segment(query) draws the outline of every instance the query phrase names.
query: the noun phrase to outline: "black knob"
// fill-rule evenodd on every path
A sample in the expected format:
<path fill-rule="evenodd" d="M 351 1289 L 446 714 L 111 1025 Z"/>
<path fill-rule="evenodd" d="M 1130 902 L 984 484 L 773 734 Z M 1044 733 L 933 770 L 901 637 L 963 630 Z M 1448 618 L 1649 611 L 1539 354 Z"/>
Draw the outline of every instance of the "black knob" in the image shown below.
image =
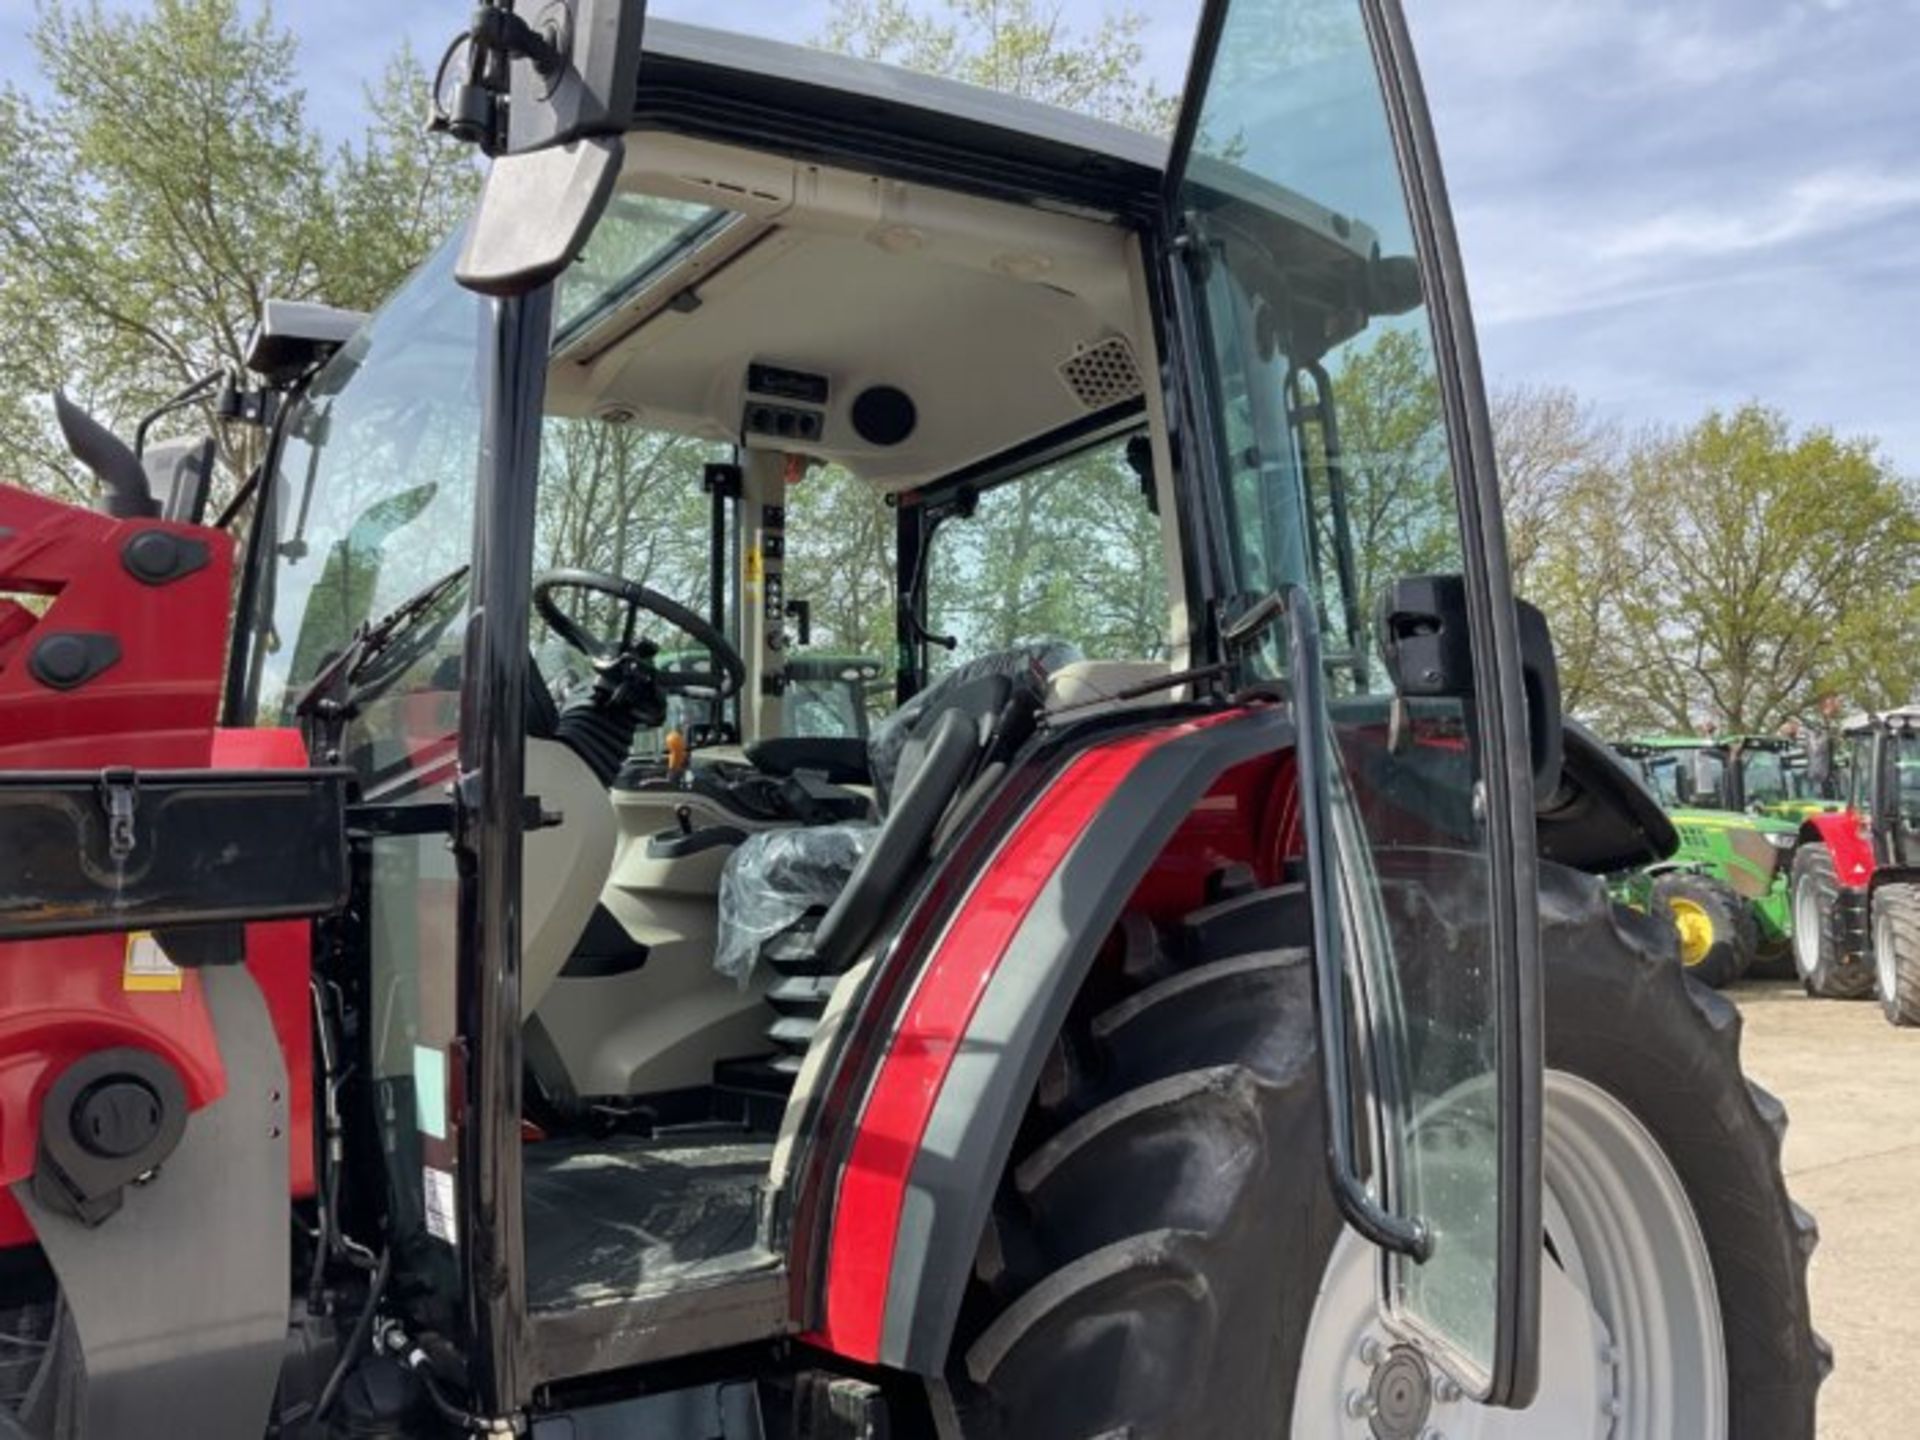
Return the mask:
<path fill-rule="evenodd" d="M 69 690 L 79 687 L 117 662 L 120 657 L 119 642 L 110 634 L 90 632 L 55 632 L 37 640 L 28 659 L 28 672 L 42 684 L 57 690 Z"/>
<path fill-rule="evenodd" d="M 87 677 L 90 667 L 90 650 L 81 636 L 69 634 L 57 634 L 48 637 L 35 650 L 34 663 L 45 683 L 60 688 L 75 685 Z"/>
<path fill-rule="evenodd" d="M 211 553 L 204 541 L 156 529 L 139 531 L 127 541 L 122 551 L 122 563 L 129 574 L 144 584 L 155 586 L 167 584 L 206 567 L 210 563 Z"/>
<path fill-rule="evenodd" d="M 133 1156 L 152 1146 L 160 1133 L 163 1119 L 163 1104 L 155 1091 L 139 1080 L 125 1075 L 105 1078 L 85 1088 L 73 1105 L 71 1121 L 76 1140 L 88 1153 L 108 1159 L 121 1159 Z"/>

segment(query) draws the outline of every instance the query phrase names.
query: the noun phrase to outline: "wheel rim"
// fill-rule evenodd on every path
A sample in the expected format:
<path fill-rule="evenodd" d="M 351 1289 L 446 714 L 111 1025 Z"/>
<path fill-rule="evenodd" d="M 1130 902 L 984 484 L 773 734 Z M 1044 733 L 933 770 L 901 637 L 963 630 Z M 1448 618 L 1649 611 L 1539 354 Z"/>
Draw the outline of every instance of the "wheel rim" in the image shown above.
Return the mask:
<path fill-rule="evenodd" d="M 1688 968 L 1696 967 L 1704 961 L 1714 944 L 1714 927 L 1710 914 L 1699 902 L 1679 896 L 1669 898 L 1669 905 L 1679 936 L 1681 962 Z"/>
<path fill-rule="evenodd" d="M 1873 923 L 1873 953 L 1876 981 L 1880 997 L 1890 1005 L 1896 1001 L 1898 990 L 1894 940 L 1890 920 L 1883 914 L 1876 914 Z"/>
<path fill-rule="evenodd" d="M 1408 1433 L 1417 1438 L 1436 1431 L 1451 1440 L 1513 1440 L 1550 1435 L 1557 1440 L 1719 1440 L 1727 1432 L 1727 1373 L 1717 1294 L 1704 1238 L 1684 1188 L 1657 1142 L 1623 1105 L 1598 1087 L 1564 1072 L 1548 1071 L 1546 1079 L 1544 1222 L 1550 1246 L 1542 1276 L 1542 1382 L 1535 1404 L 1523 1412 L 1485 1408 L 1465 1399 L 1442 1377 L 1432 1381 L 1430 1410 Z M 1406 1370 L 1411 1351 L 1395 1343 L 1375 1317 L 1376 1251 L 1344 1229 L 1324 1272 L 1303 1349 L 1290 1433 L 1299 1440 L 1377 1440 L 1397 1434 L 1378 1405 L 1382 1381 Z"/>
<path fill-rule="evenodd" d="M 1809 978 L 1817 967 L 1821 920 L 1818 892 L 1811 876 L 1802 876 L 1794 887 L 1792 912 L 1793 922 L 1792 948 L 1797 971 L 1803 980 Z"/>

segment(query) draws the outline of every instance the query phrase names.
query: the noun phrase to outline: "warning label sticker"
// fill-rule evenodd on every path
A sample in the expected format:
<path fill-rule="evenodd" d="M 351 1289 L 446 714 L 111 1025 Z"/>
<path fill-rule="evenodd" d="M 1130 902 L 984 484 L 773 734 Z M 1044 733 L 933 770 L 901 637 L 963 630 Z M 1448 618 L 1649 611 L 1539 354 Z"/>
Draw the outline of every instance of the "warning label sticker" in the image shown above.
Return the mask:
<path fill-rule="evenodd" d="M 177 992 L 183 988 L 183 972 L 169 960 L 151 932 L 134 932 L 127 935 L 123 971 L 123 990 L 129 992 Z"/>
<path fill-rule="evenodd" d="M 458 1236 L 453 1177 L 450 1172 L 433 1167 L 423 1167 L 424 1216 L 428 1234 L 452 1246 L 458 1246 Z"/>

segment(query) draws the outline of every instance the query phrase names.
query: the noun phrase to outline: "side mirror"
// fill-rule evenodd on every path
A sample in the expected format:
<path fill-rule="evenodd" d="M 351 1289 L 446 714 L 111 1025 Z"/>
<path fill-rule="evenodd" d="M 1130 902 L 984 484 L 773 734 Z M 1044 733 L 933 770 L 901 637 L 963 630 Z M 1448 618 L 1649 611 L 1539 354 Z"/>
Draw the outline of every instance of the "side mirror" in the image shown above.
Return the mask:
<path fill-rule="evenodd" d="M 215 442 L 210 436 L 166 441 L 148 447 L 141 460 L 152 497 L 166 520 L 198 525 L 203 522 L 210 498 L 215 459 Z"/>
<path fill-rule="evenodd" d="M 1548 622 L 1542 612 L 1528 601 L 1516 600 L 1516 606 L 1529 732 L 1530 763 L 1537 805 L 1550 801 L 1558 788 L 1564 761 L 1565 720 L 1555 652 Z"/>
<path fill-rule="evenodd" d="M 492 162 L 455 271 L 460 285 L 481 294 L 500 297 L 526 294 L 558 276 L 580 252 L 611 197 L 621 168 L 625 145 L 619 137 L 600 137 L 523 153 L 503 155 Z"/>
<path fill-rule="evenodd" d="M 1397 693 L 1408 698 L 1469 697 L 1474 689 L 1473 655 L 1463 576 L 1450 574 L 1401 578 L 1382 591 L 1378 628 L 1386 667 Z M 1535 606 L 1520 600 L 1516 606 L 1529 737 L 1529 764 L 1537 805 L 1549 802 L 1558 788 L 1563 764 L 1564 717 L 1556 661 L 1547 620 Z"/>

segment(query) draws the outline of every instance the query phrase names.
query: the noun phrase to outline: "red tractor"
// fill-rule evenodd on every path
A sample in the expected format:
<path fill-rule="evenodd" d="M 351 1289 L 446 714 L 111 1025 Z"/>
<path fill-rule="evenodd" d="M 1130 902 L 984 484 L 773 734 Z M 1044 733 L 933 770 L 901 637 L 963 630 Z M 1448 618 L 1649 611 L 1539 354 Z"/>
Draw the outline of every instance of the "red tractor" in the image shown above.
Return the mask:
<path fill-rule="evenodd" d="M 1813 815 L 1805 819 L 1791 869 L 1795 965 L 1809 995 L 1844 999 L 1876 994 L 1891 1024 L 1920 1025 L 1920 709 L 1908 708 L 1856 716 L 1841 726 L 1847 782 L 1846 804 L 1840 811 Z"/>
<path fill-rule="evenodd" d="M 205 447 L 142 454 L 69 411 L 105 514 L 0 491 L 0 1434 L 34 1436 L 995 1437 L 1810 1437 L 1827 1354 L 1811 1328 L 1804 1273 L 1815 1235 L 1780 1178 L 1781 1107 L 1740 1075 L 1737 1013 L 1673 964 L 1671 932 L 1610 904 L 1600 875 L 1669 853 L 1672 827 L 1602 744 L 1562 717 L 1546 625 L 1512 598 L 1473 331 L 1433 138 L 1397 2 L 1209 0 L 1174 142 L 868 63 L 653 21 L 617 0 L 481 7 L 444 120 L 493 159 L 475 216 L 371 318 L 269 305 L 235 411 L 266 425 L 266 460 L 219 517 L 207 513 Z M 887 654 L 896 708 L 850 735 L 796 720 L 803 598 L 849 533 L 884 525 L 887 647 L 813 606 L 821 646 Z"/>

